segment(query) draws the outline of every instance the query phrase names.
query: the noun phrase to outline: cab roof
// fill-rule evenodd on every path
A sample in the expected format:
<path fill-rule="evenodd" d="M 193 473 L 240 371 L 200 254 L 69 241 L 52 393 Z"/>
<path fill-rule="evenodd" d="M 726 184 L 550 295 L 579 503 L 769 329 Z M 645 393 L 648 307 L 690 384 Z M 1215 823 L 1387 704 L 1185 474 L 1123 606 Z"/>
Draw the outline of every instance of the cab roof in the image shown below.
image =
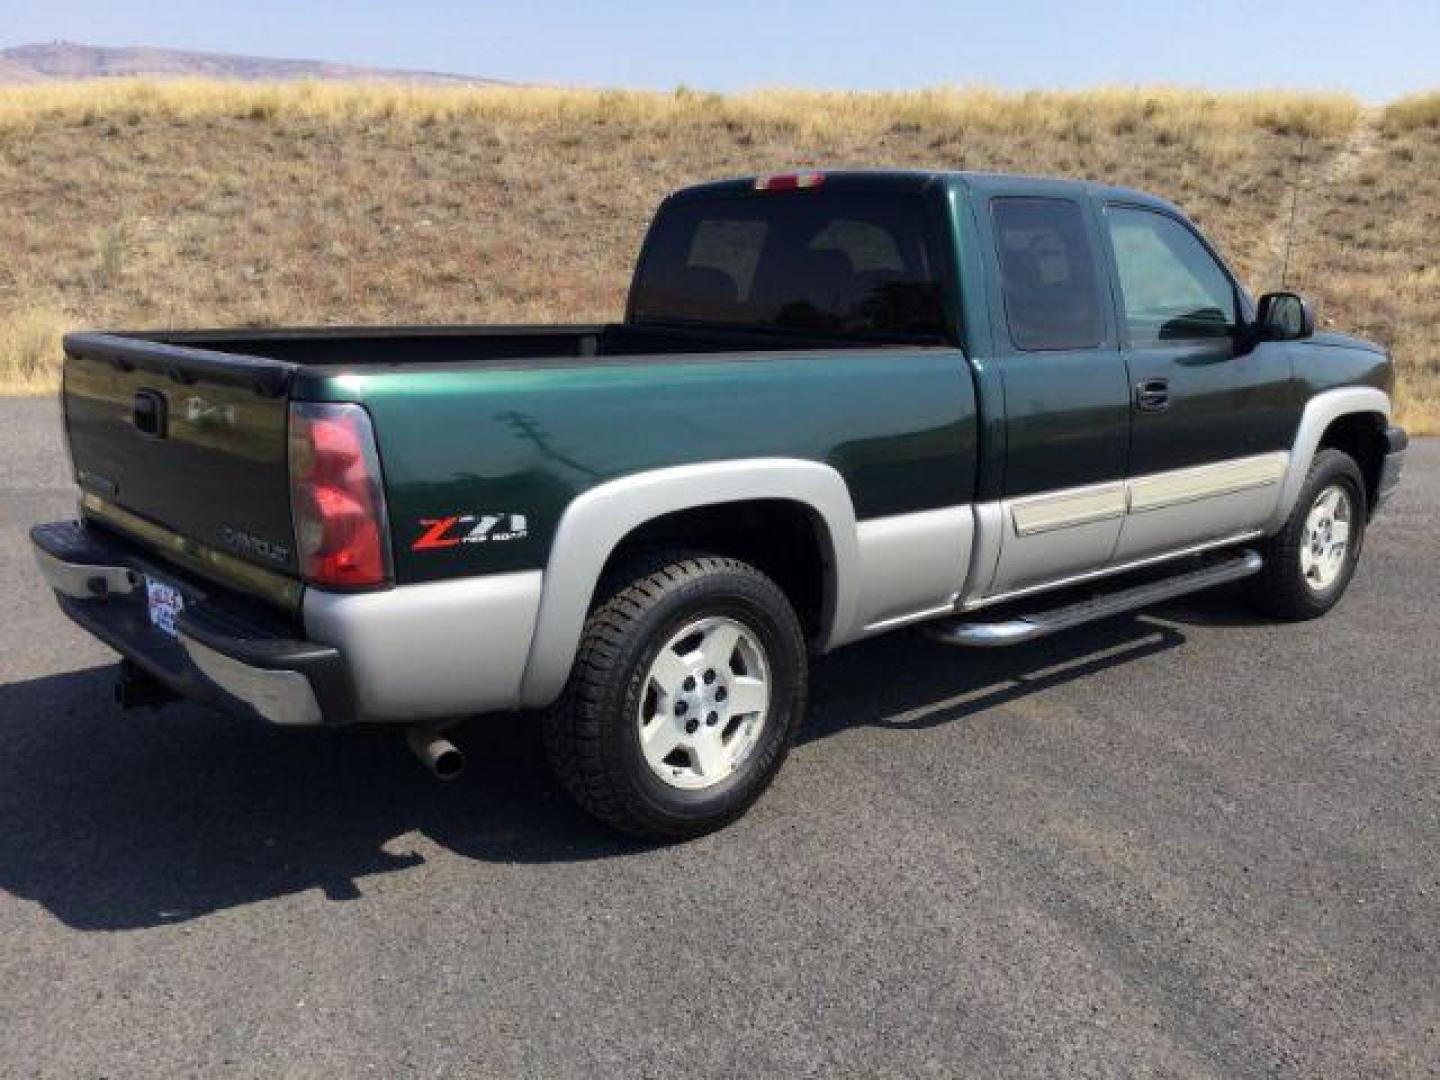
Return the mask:
<path fill-rule="evenodd" d="M 669 196 L 676 200 L 775 194 L 758 188 L 757 183 L 778 178 L 819 177 L 821 181 L 801 187 L 823 186 L 824 190 L 837 191 L 921 192 L 946 185 L 963 187 L 982 197 L 1005 195 L 1051 195 L 1082 196 L 1176 210 L 1173 204 L 1159 197 L 1137 190 L 1074 179 L 994 172 L 937 170 L 847 169 L 834 170 L 809 167 L 780 173 L 755 175 L 713 181 L 685 187 Z"/>

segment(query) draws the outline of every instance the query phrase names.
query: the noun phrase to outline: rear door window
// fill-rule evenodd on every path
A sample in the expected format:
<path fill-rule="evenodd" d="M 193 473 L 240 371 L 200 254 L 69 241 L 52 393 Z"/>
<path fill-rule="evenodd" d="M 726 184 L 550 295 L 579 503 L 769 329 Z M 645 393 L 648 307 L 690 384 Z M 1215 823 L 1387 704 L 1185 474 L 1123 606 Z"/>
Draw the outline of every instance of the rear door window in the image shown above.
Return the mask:
<path fill-rule="evenodd" d="M 1081 205 L 1070 200 L 1038 197 L 1005 197 L 992 200 L 991 207 L 1006 317 L 1012 342 L 1017 349 L 1029 351 L 1071 350 L 1097 347 L 1105 340 L 1104 300 Z"/>
<path fill-rule="evenodd" d="M 632 293 L 631 318 L 637 322 L 702 322 L 732 326 L 904 338 L 946 337 L 938 255 L 932 236 L 934 229 L 921 196 L 873 193 L 810 192 L 681 200 L 664 207 L 653 227 Z"/>

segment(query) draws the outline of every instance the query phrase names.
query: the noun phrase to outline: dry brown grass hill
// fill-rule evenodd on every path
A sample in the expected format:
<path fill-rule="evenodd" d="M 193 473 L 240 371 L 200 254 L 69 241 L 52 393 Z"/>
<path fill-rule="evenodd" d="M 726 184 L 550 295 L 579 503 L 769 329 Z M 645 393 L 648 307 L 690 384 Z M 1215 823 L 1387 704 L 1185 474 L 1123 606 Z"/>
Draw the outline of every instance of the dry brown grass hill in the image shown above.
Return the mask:
<path fill-rule="evenodd" d="M 664 191 L 697 180 L 807 164 L 1016 170 L 1104 179 L 1166 194 L 1196 216 L 1256 291 L 1278 286 L 1293 192 L 1298 191 L 1289 282 L 1318 300 L 1324 323 L 1390 343 L 1402 370 L 1402 410 L 1412 429 L 1440 432 L 1440 92 L 1372 111 L 1343 96 L 1128 90 L 1010 95 L 962 89 L 863 95 L 780 91 L 735 96 L 311 83 L 280 85 L 109 80 L 0 88 L 0 381 L 11 392 L 53 387 L 61 332 L 69 328 L 375 322 L 583 321 L 616 318 L 647 216 Z"/>

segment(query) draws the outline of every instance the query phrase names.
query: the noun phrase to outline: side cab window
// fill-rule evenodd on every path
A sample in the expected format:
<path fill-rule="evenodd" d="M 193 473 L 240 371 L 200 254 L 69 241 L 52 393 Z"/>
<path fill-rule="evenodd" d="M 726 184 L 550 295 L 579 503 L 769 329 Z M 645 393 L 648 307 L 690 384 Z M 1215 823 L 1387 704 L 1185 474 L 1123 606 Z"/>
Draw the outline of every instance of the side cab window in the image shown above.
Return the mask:
<path fill-rule="evenodd" d="M 1009 196 L 992 199 L 991 210 L 1006 318 L 1012 344 L 1021 351 L 1054 351 L 1096 348 L 1105 340 L 1104 296 L 1085 220 L 1086 210 L 1076 201 L 1049 197 Z"/>
<path fill-rule="evenodd" d="M 1192 230 L 1171 215 L 1143 208 L 1112 204 L 1106 208 L 1105 217 L 1120 286 L 1123 316 L 1130 344 L 1141 347 L 1173 341 L 1228 337 L 1237 324 L 1237 289 L 1229 274 Z"/>

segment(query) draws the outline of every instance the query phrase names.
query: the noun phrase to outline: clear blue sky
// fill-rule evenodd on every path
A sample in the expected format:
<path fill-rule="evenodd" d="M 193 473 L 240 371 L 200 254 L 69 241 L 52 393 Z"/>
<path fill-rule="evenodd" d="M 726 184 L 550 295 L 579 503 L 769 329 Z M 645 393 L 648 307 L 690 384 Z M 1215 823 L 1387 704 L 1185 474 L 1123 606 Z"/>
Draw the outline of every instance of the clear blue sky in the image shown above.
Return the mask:
<path fill-rule="evenodd" d="M 730 89 L 779 85 L 851 88 L 898 88 L 951 83 L 1017 88 L 1163 83 L 1225 88 L 1274 87 L 1344 89 L 1379 102 L 1416 89 L 1440 87 L 1440 0 L 804 0 L 608 0 L 314 0 L 0 0 L 0 46 L 60 38 L 105 45 L 145 44 L 438 70 L 524 81 L 666 88 L 682 83 L 701 88 Z"/>

